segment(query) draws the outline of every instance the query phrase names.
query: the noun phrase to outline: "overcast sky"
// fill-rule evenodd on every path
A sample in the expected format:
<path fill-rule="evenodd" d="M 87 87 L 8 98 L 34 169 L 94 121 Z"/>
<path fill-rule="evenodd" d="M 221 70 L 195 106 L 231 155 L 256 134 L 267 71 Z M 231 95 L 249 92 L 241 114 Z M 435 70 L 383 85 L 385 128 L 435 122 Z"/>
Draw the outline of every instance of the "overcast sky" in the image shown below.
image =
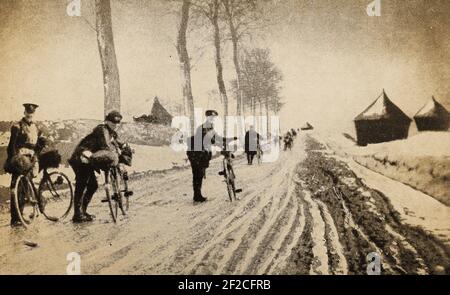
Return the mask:
<path fill-rule="evenodd" d="M 282 96 L 286 104 L 281 114 L 282 127 L 302 124 L 306 121 L 323 127 L 347 130 L 352 127 L 352 119 L 376 98 L 384 87 L 393 101 L 411 116 L 433 95 L 450 110 L 450 0 L 382 0 L 382 15 L 378 17 L 367 17 L 366 7 L 370 0 L 327 0 L 279 0 L 273 2 L 273 10 L 279 18 L 277 24 L 261 34 L 263 38 L 247 40 L 245 45 L 271 48 L 273 60 L 284 75 Z M 42 105 L 38 117 L 44 119 L 86 118 L 101 118 L 103 113 L 103 99 L 102 76 L 95 32 L 89 26 L 88 22 L 94 25 L 93 0 L 82 0 L 82 18 L 66 16 L 67 0 L 26 1 L 22 0 L 0 0 L 0 120 L 16 120 L 22 113 L 21 103 L 31 101 Z M 157 94 L 164 101 L 181 101 L 181 91 L 178 59 L 174 45 L 176 34 L 177 16 L 168 12 L 166 1 L 136 0 L 112 0 L 113 27 L 121 84 L 123 111 L 127 119 L 150 111 L 150 100 Z M 208 92 L 217 88 L 212 48 L 207 42 L 204 30 L 191 33 L 188 40 L 191 55 L 195 57 L 206 51 L 193 70 L 193 89 L 197 107 L 219 107 L 218 102 L 208 98 Z M 234 77 L 229 46 L 224 49 L 226 84 Z"/>

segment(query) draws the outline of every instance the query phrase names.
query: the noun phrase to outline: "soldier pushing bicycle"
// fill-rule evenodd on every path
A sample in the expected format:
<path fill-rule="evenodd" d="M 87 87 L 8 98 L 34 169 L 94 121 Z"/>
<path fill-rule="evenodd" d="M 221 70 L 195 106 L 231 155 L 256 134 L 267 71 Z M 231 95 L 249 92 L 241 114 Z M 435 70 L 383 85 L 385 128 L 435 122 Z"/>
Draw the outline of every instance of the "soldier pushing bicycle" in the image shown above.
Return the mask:
<path fill-rule="evenodd" d="M 194 135 L 189 138 L 187 155 L 191 165 L 193 177 L 193 198 L 194 202 L 204 202 L 208 199 L 203 196 L 201 191 L 203 180 L 206 170 L 209 166 L 209 163 L 212 157 L 212 146 L 214 145 L 223 148 L 224 144 L 238 139 L 237 137 L 229 138 L 225 138 L 218 135 L 214 129 L 214 119 L 218 116 L 218 112 L 214 110 L 208 110 L 205 112 L 206 120 L 202 125 L 198 127 Z"/>
<path fill-rule="evenodd" d="M 110 167 L 117 167 L 121 158 L 120 150 L 127 150 L 128 145 L 120 141 L 117 131 L 122 119 L 122 115 L 116 111 L 111 111 L 105 118 L 105 122 L 99 125 L 79 143 L 71 157 L 69 163 L 74 171 L 76 180 L 74 199 L 74 208 L 73 223 L 80 223 L 93 221 L 95 216 L 86 212 L 89 204 L 98 187 L 95 171 L 103 170 L 108 172 Z M 115 194 L 120 194 L 119 189 L 115 189 Z M 118 196 L 114 195 L 112 199 L 118 199 Z M 114 183 L 120 180 L 116 177 Z M 116 217 L 112 212 L 114 221 Z M 115 173 L 115 177 L 121 173 Z M 113 184 L 117 187 L 117 182 Z"/>

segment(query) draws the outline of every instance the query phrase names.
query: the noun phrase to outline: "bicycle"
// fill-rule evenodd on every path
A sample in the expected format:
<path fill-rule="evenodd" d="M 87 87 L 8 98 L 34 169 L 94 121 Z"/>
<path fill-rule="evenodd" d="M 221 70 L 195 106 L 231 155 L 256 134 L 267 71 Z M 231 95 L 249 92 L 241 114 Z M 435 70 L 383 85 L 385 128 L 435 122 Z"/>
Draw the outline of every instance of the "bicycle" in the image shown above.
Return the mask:
<path fill-rule="evenodd" d="M 118 212 L 120 208 L 122 215 L 126 216 L 129 209 L 129 199 L 134 193 L 128 189 L 128 173 L 122 170 L 119 163 L 119 165 L 110 168 L 104 172 L 105 182 L 104 186 L 106 194 L 106 199 L 101 202 L 108 202 L 109 207 L 112 219 L 115 224 L 118 218 Z"/>
<path fill-rule="evenodd" d="M 236 193 L 238 193 L 242 192 L 242 189 L 236 189 L 235 182 L 236 177 L 234 171 L 232 163 L 232 159 L 234 158 L 234 154 L 229 151 L 223 150 L 220 154 L 224 156 L 223 163 L 223 170 L 219 172 L 219 176 L 220 175 L 224 176 L 226 185 L 227 185 L 227 190 L 230 201 L 237 200 L 236 195 Z"/>
<path fill-rule="evenodd" d="M 57 171 L 49 173 L 47 169 L 43 169 L 43 176 L 37 189 L 31 178 L 32 171 L 19 175 L 15 181 L 14 188 L 12 192 L 15 207 L 18 217 L 24 227 L 29 227 L 41 212 L 48 220 L 55 222 L 65 218 L 69 213 L 73 204 L 73 189 L 72 184 L 69 179 L 64 173 Z M 65 205 L 61 206 L 62 201 Z"/>
<path fill-rule="evenodd" d="M 261 148 L 261 146 L 262 145 L 258 144 L 256 154 L 258 164 L 262 164 L 262 160 L 263 152 Z"/>

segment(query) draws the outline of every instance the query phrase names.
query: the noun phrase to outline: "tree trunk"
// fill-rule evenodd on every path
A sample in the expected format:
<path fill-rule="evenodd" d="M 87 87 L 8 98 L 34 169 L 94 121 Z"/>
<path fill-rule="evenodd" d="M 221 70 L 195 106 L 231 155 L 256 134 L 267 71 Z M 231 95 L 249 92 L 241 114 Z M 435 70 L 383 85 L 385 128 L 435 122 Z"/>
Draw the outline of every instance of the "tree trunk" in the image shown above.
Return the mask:
<path fill-rule="evenodd" d="M 259 101 L 259 113 L 258 124 L 259 132 L 262 133 L 264 127 L 263 124 L 263 112 L 262 110 L 263 106 L 262 101 Z"/>
<path fill-rule="evenodd" d="M 252 98 L 252 103 L 251 101 L 252 106 L 250 107 L 252 107 L 251 111 L 252 111 L 253 120 L 253 124 L 256 129 L 256 100 L 253 96 Z"/>
<path fill-rule="evenodd" d="M 218 86 L 220 94 L 224 107 L 224 136 L 227 137 L 227 127 L 228 105 L 228 99 L 225 84 L 223 78 L 223 67 L 221 57 L 221 47 L 219 22 L 219 0 L 214 0 L 213 5 L 214 5 L 213 10 L 213 14 L 211 19 L 213 27 L 214 33 L 215 55 L 215 60 Z"/>
<path fill-rule="evenodd" d="M 189 55 L 187 49 L 187 43 L 186 38 L 187 32 L 189 19 L 190 5 L 191 5 L 190 0 L 183 0 L 180 26 L 179 28 L 177 42 L 177 50 L 179 58 L 181 75 L 182 77 L 183 104 L 184 108 L 184 114 L 190 118 L 190 131 L 192 135 L 194 132 L 194 104 L 192 92 L 191 77 L 191 68 Z"/>
<path fill-rule="evenodd" d="M 120 111 L 121 107 L 120 94 L 120 85 L 119 72 L 116 58 L 112 28 L 111 11 L 110 0 L 95 0 L 96 29 L 97 33 L 97 39 L 103 74 L 103 82 L 105 99 L 104 102 L 104 111 L 105 115 L 113 110 Z"/>
<path fill-rule="evenodd" d="M 239 61 L 238 37 L 235 26 L 233 22 L 233 18 L 230 5 L 228 2 L 224 2 L 227 15 L 228 22 L 231 38 L 233 50 L 233 60 L 235 68 L 237 81 L 237 93 L 236 102 L 237 100 L 236 109 L 236 115 L 239 116 L 243 113 L 243 105 L 242 107 L 243 99 L 243 92 L 241 88 L 242 80 L 242 76 Z M 239 122 L 238 125 L 240 134 L 243 130 L 243 129 Z"/>
<path fill-rule="evenodd" d="M 270 129 L 270 125 L 269 121 L 270 123 L 269 116 L 269 104 L 268 100 L 265 101 L 265 105 L 266 121 L 267 119 L 266 124 L 266 129 L 267 139 L 270 140 L 271 136 L 270 132 L 269 134 Z"/>

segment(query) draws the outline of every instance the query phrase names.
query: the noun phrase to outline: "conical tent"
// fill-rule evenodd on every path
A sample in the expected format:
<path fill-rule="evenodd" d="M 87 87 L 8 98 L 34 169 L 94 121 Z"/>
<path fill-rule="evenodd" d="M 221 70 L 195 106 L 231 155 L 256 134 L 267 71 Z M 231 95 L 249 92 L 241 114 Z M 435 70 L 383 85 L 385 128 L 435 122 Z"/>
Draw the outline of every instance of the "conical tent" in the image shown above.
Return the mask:
<path fill-rule="evenodd" d="M 143 115 L 139 117 L 134 117 L 134 121 L 137 122 L 145 123 L 160 124 L 168 126 L 170 126 L 173 118 L 167 110 L 163 107 L 159 101 L 158 97 L 155 97 L 154 100 L 150 114 L 151 115 Z"/>
<path fill-rule="evenodd" d="M 438 102 L 437 102 L 433 96 L 417 113 L 414 117 L 417 127 L 419 131 L 448 131 L 450 124 L 450 113 Z"/>
<path fill-rule="evenodd" d="M 384 90 L 383 90 L 382 94 L 360 114 L 354 119 L 357 136 L 358 145 L 366 145 L 370 143 L 377 143 L 400 139 L 407 138 L 410 124 L 412 120 L 397 106 L 390 100 Z"/>
<path fill-rule="evenodd" d="M 170 125 L 172 121 L 172 115 L 163 107 L 159 101 L 158 97 L 155 97 L 151 112 L 151 116 L 155 119 L 155 123 L 157 124 Z"/>

